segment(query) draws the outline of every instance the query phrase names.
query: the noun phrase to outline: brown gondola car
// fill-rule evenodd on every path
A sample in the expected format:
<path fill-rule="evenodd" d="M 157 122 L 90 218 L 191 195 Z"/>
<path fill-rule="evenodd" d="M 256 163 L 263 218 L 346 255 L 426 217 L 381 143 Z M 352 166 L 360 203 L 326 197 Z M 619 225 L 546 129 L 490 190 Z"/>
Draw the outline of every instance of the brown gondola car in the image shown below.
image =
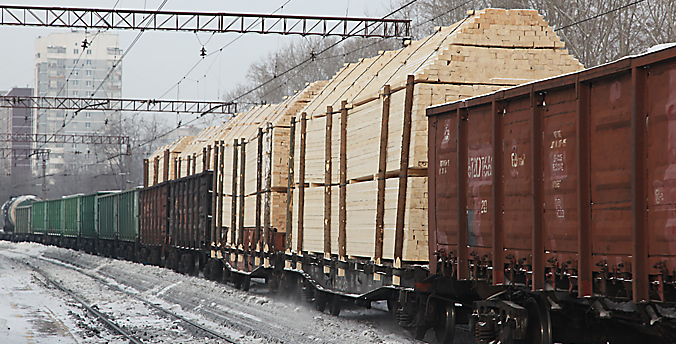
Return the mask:
<path fill-rule="evenodd" d="M 194 273 L 203 265 L 210 250 L 212 232 L 211 231 L 213 171 L 206 171 L 202 173 L 163 182 L 141 190 L 140 240 L 142 247 L 139 259 L 150 264 L 161 265 L 181 272 Z"/>
<path fill-rule="evenodd" d="M 477 298 L 467 319 L 478 342 L 598 342 L 626 343 L 647 342 L 676 342 L 676 81 L 676 47 L 669 47 L 587 70 L 508 89 L 478 97 L 429 108 L 429 233 L 430 269 L 436 281 L 419 285 L 419 290 L 430 285 L 438 294 L 451 299 L 464 298 L 452 290 L 473 290 L 463 301 Z"/>

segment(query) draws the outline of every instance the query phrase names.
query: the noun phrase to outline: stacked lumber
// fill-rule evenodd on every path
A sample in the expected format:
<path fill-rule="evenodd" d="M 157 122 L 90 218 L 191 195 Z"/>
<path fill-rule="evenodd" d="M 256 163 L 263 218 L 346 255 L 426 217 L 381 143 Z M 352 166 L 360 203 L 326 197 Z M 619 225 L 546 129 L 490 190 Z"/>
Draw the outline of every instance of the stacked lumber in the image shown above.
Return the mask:
<path fill-rule="evenodd" d="M 341 258 L 398 259 L 410 262 L 422 262 L 428 260 L 427 229 L 427 122 L 425 111 L 428 106 L 471 97 L 530 81 L 580 70 L 582 66 L 566 49 L 547 22 L 535 10 L 510 10 L 486 9 L 472 14 L 465 20 L 452 26 L 439 28 L 432 36 L 414 42 L 401 50 L 381 52 L 376 56 L 345 65 L 307 105 L 302 111 L 306 116 L 305 156 L 301 157 L 301 134 L 295 135 L 294 164 L 293 224 L 291 232 L 292 250 L 325 253 L 326 249 Z M 383 173 L 384 210 L 381 214 L 377 212 L 381 143 L 385 145 Z M 345 170 L 341 171 L 341 105 L 346 103 Z M 382 255 L 376 255 L 376 216 L 383 221 Z M 404 213 L 401 248 L 395 247 L 397 213 Z M 409 114 L 411 121 L 407 156 L 402 156 L 405 118 Z M 390 103 L 386 137 L 381 137 L 384 103 Z M 406 182 L 405 207 L 398 208 L 400 179 Z M 409 75 L 414 79 L 408 90 L 412 99 L 410 114 L 404 110 Z M 344 230 L 339 224 L 340 203 L 344 203 L 347 215 Z M 337 239 L 342 229 L 346 238 L 344 250 Z M 299 187 L 304 187 L 304 200 L 299 199 Z M 341 172 L 345 172 L 345 184 L 341 186 Z M 345 199 L 341 199 L 340 190 L 345 187 Z M 305 170 L 301 186 L 301 163 Z M 383 94 L 387 84 L 390 94 Z"/>
<path fill-rule="evenodd" d="M 206 157 L 210 170 L 214 169 L 216 147 L 223 141 L 223 151 L 219 158 L 219 168 L 222 203 L 219 222 L 223 228 L 225 242 L 229 244 L 238 243 L 238 236 L 232 241 L 233 213 L 233 195 L 236 195 L 234 227 L 239 228 L 241 222 L 246 229 L 257 226 L 256 215 L 260 215 L 260 226 L 266 225 L 273 231 L 284 232 L 287 213 L 287 202 L 289 139 L 291 119 L 296 116 L 325 85 L 326 81 L 318 81 L 289 97 L 279 104 L 256 106 L 236 115 L 228 121 L 219 126 L 206 128 L 181 147 L 181 151 L 172 156 L 170 165 L 171 171 L 170 178 L 176 177 L 173 172 L 174 158 L 180 159 L 180 177 L 206 170 L 204 153 L 210 154 Z M 155 154 L 163 156 L 165 147 L 161 147 Z M 260 194 L 260 211 L 256 211 L 258 201 L 257 194 Z M 235 152 L 237 156 L 237 167 L 233 168 Z M 261 179 L 261 190 L 257 189 L 259 175 Z M 259 155 L 262 163 L 259 171 L 258 163 Z M 237 184 L 233 189 L 233 173 Z M 259 141 L 262 149 L 259 153 Z M 269 174 L 269 181 L 264 177 Z M 240 189 L 244 182 L 244 190 Z"/>
<path fill-rule="evenodd" d="M 149 186 L 166 181 L 164 180 L 165 160 L 165 152 L 169 151 L 169 179 L 173 179 L 174 169 L 172 161 L 180 156 L 183 151 L 195 137 L 193 136 L 185 136 L 177 140 L 172 144 L 160 147 L 152 154 L 148 160 L 149 165 L 148 168 L 149 176 L 148 180 Z"/>

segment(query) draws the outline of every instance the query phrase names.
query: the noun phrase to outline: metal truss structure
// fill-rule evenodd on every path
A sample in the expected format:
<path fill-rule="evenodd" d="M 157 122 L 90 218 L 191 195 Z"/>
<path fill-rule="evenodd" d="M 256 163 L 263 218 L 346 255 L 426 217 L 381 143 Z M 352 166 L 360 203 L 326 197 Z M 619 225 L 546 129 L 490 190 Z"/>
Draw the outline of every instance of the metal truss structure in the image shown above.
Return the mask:
<path fill-rule="evenodd" d="M 294 15 L 277 15 L 230 13 L 188 12 L 78 8 L 19 6 L 1 5 L 0 10 L 0 25 L 80 28 L 87 29 L 123 29 L 225 33 L 229 32 L 240 33 L 317 35 L 321 36 L 362 37 L 378 37 L 382 38 L 410 36 L 410 20 L 370 18 L 310 16 Z"/>
<path fill-rule="evenodd" d="M 119 145 L 125 145 L 129 144 L 130 140 L 128 136 L 113 136 L 91 135 L 69 134 L 32 134 L 0 133 L 0 142 L 22 142 L 46 144 L 49 143 L 60 143 L 83 144 L 96 144 Z"/>
<path fill-rule="evenodd" d="M 50 149 L 42 149 L 20 148 L 0 148 L 0 159 L 27 160 L 33 158 L 37 160 L 49 160 Z"/>
<path fill-rule="evenodd" d="M 171 100 L 161 100 L 123 99 L 89 98 L 47 97 L 5 96 L 0 96 L 0 108 L 18 108 L 54 109 L 71 110 L 78 112 L 86 110 L 91 111 L 97 110 L 114 111 L 147 112 L 168 112 L 172 113 L 211 114 L 235 114 L 237 111 L 237 104 L 232 102 L 187 101 Z"/>

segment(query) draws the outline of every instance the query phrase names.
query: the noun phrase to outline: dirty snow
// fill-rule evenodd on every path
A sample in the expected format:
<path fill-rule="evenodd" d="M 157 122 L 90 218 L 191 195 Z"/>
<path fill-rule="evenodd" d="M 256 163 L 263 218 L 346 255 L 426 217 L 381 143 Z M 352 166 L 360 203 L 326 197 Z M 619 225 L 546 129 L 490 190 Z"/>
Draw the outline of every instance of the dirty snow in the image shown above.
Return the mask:
<path fill-rule="evenodd" d="M 128 343 L 122 337 L 109 330 L 67 295 L 42 281 L 41 277 L 23 263 L 27 261 L 40 268 L 61 284 L 92 304 L 144 343 L 176 342 L 197 344 L 218 342 L 207 334 L 144 304 L 125 293 L 138 296 L 241 343 L 422 343 L 413 339 L 396 325 L 396 321 L 380 307 L 369 309 L 346 306 L 339 317 L 317 312 L 310 307 L 293 304 L 268 295 L 264 287 L 253 283 L 251 292 L 244 292 L 223 284 L 175 273 L 166 269 L 89 255 L 81 252 L 29 243 L 0 242 L 0 337 L 9 338 L 8 343 L 20 342 L 41 343 Z"/>

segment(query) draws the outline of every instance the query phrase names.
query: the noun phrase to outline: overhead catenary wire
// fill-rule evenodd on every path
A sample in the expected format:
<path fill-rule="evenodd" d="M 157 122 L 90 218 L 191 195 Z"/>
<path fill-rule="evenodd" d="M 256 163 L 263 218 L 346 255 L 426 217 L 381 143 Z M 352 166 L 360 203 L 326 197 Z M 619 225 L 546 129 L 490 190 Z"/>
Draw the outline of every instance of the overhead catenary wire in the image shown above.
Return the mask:
<path fill-rule="evenodd" d="M 572 26 L 580 24 L 600 17 L 608 14 L 637 4 L 646 1 L 644 0 L 640 0 L 634 2 L 600 14 L 591 17 L 556 29 L 555 31 L 563 30 Z M 471 1 L 468 1 L 461 5 L 442 14 L 437 16 L 415 26 L 416 27 L 429 22 L 435 20 L 443 15 L 451 12 L 462 6 L 467 4 Z M 266 84 L 293 70 L 299 68 L 307 62 L 306 60 L 268 81 Z M 336 45 L 343 41 L 339 40 L 335 44 L 328 48 L 317 54 L 318 55 L 326 51 Z M 243 95 L 240 95 L 237 99 L 241 98 L 245 95 L 255 91 L 255 89 L 250 91 Z M 157 137 L 158 138 L 166 135 L 175 130 L 174 128 L 168 132 L 164 134 Z M 185 123 L 184 125 L 190 124 L 196 120 L 192 120 Z M 265 86 L 263 85 L 259 85 L 256 89 Z M 383 41 L 381 41 L 371 44 L 373 45 Z M 361 46 L 360 49 L 356 49 L 355 51 L 363 49 Z M 408 4 L 415 2 L 416 1 L 412 1 Z M 278 88 L 282 86 L 278 86 Z M 265 93 L 267 94 L 271 92 Z"/>
<path fill-rule="evenodd" d="M 615 12 L 632 6 L 636 5 L 647 0 L 638 0 L 631 3 L 623 5 L 618 7 L 598 14 L 570 24 L 565 25 L 561 27 L 554 29 L 554 33 L 555 32 L 569 28 L 598 18 Z"/>

